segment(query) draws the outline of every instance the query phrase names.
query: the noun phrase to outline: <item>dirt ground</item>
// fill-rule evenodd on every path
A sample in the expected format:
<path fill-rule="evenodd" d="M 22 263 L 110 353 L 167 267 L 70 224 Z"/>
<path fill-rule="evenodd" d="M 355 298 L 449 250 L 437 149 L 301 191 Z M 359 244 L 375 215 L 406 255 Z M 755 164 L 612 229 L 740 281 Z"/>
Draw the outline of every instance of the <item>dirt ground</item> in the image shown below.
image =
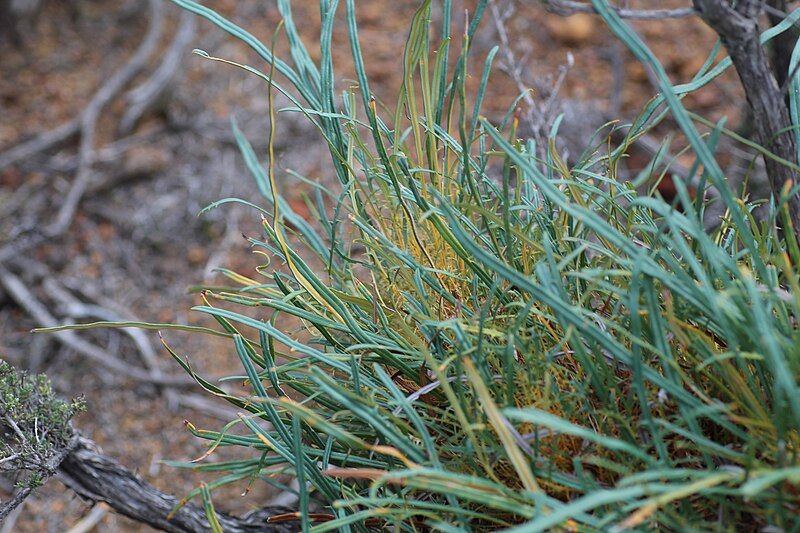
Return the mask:
<path fill-rule="evenodd" d="M 203 318 L 188 310 L 200 300 L 186 289 L 216 279 L 213 269 L 221 266 L 249 273 L 258 263 L 246 247 L 240 233 L 258 234 L 258 216 L 249 210 L 220 208 L 198 217 L 205 204 L 235 195 L 258 203 L 257 192 L 246 173 L 229 130 L 233 116 L 263 158 L 266 154 L 267 98 L 264 84 L 240 71 L 190 55 L 191 48 L 202 48 L 215 55 L 264 66 L 248 49 L 200 19 L 190 43 L 183 48 L 179 70 L 164 101 L 142 118 L 130 134 L 121 135 L 116 128 L 127 107 L 125 97 L 115 98 L 103 112 L 97 126 L 92 181 L 66 231 L 0 264 L 24 282 L 30 292 L 64 323 L 88 320 L 66 304 L 63 289 L 76 300 L 147 321 L 203 324 Z M 4 41 L 0 61 L 0 153 L 72 119 L 88 104 L 98 87 L 130 57 L 149 27 L 143 3 L 137 0 L 49 0 L 23 24 L 18 42 Z M 89 409 L 74 425 L 111 455 L 165 491 L 182 496 L 203 480 L 200 476 L 161 464 L 165 460 L 187 460 L 200 456 L 204 448 L 183 426 L 186 419 L 199 427 L 220 428 L 226 413 L 208 414 L 211 409 L 169 404 L 162 390 L 102 367 L 49 336 L 31 335 L 28 330 L 41 324 L 0 288 L 0 355 L 19 367 L 47 373 L 63 396 L 85 395 Z M 536 1 L 518 1 L 505 26 L 524 81 L 540 89 L 533 97 L 543 99 L 571 55 L 574 59 L 559 94 L 564 102 L 578 101 L 631 120 L 654 93 L 644 69 L 633 61 L 595 17 L 584 15 L 566 18 L 548 12 Z M 76 138 L 0 170 L 0 247 L 49 222 L 62 204 L 75 178 Z M 390 107 L 400 81 L 401 51 L 417 0 L 373 0 L 358 2 L 361 38 L 374 91 Z M 675 82 L 686 82 L 702 64 L 715 39 L 698 19 L 636 23 L 636 27 L 663 61 Z M 25 503 L 12 528 L 0 531 L 68 532 L 90 513 L 90 507 L 53 479 Z M 326 155 L 313 130 L 291 115 L 284 115 L 278 125 L 279 169 L 291 169 L 314 180 L 329 180 Z M 238 361 L 227 342 L 169 332 L 168 342 L 204 375 L 219 376 L 237 372 Z M 205 1 L 268 43 L 280 17 L 274 3 L 250 0 Z M 688 106 L 712 120 L 738 113 L 739 88 L 732 74 L 686 100 Z M 241 497 L 242 486 L 218 494 L 217 509 L 239 513 L 265 504 L 277 495 L 264 485 Z M 122 333 L 90 333 L 84 337 L 133 367 L 143 364 L 133 341 Z M 499 118 L 518 93 L 517 84 L 500 69 L 494 70 L 485 114 Z M 310 44 L 319 31 L 318 1 L 294 1 L 294 19 Z M 147 67 L 128 87 L 143 82 L 169 47 L 179 10 L 166 4 L 167 26 Z M 474 74 L 499 36 L 489 12 L 476 38 Z M 347 37 L 341 24 L 333 38 L 340 85 L 347 88 L 350 61 Z M 94 531 L 115 532 L 148 530 L 109 511 L 98 515 Z M 156 349 L 159 370 L 174 375 L 180 371 L 151 332 L 145 336 Z M 285 177 L 284 192 L 300 210 L 305 187 Z M 631 8 L 686 6 L 687 2 L 627 1 Z M 463 27 L 464 9 L 469 13 L 473 2 L 455 2 L 454 28 Z M 199 389 L 177 393 L 202 399 Z M 109 144 L 127 137 L 130 143 L 122 148 Z M 510 4 L 497 3 L 501 12 Z"/>

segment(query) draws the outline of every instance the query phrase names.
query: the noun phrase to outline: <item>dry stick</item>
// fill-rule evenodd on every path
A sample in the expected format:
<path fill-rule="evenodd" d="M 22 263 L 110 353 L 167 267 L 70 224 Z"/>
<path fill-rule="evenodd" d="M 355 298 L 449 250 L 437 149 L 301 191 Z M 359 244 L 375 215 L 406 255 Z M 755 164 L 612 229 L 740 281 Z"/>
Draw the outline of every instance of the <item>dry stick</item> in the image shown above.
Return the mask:
<path fill-rule="evenodd" d="M 47 459 L 42 458 L 38 453 L 35 454 L 38 462 L 37 470 L 47 477 L 51 476 L 55 474 L 60 464 L 64 461 L 65 457 L 75 449 L 79 442 L 77 437 L 73 437 L 65 446 Z M 29 487 L 25 487 L 15 494 L 11 501 L 0 504 L 0 523 L 16 509 L 34 490 Z M 20 435 L 21 442 L 25 442 L 27 439 L 16 424 L 10 417 L 6 416 L 5 420 L 8 425 L 12 427 L 14 431 Z"/>
<path fill-rule="evenodd" d="M 88 186 L 92 176 L 91 165 L 91 158 L 94 146 L 96 124 L 102 110 L 114 97 L 145 65 L 148 59 L 156 49 L 160 37 L 163 24 L 163 3 L 158 0 L 149 0 L 149 8 L 150 28 L 139 47 L 123 68 L 119 70 L 103 85 L 83 112 L 81 118 L 81 141 L 79 149 L 79 162 L 76 178 L 59 211 L 55 220 L 48 228 L 47 233 L 51 236 L 60 234 L 67 229 L 82 197 Z"/>
<path fill-rule="evenodd" d="M 117 160 L 128 151 L 143 144 L 157 140 L 162 135 L 168 131 L 168 127 L 163 125 L 156 125 L 143 130 L 139 133 L 129 135 L 108 143 L 92 152 L 91 164 L 112 162 Z M 77 171 L 79 163 L 79 155 L 58 155 L 50 158 L 46 163 L 41 163 L 45 170 L 66 173 Z M 107 179 L 100 182 L 94 182 L 89 188 L 89 192 L 105 189 L 111 180 Z"/>
<path fill-rule="evenodd" d="M 14 533 L 17 520 L 18 520 L 24 509 L 24 502 L 22 502 L 7 514 L 5 518 L 1 521 L 2 525 L 2 528 L 0 528 L 0 533 Z"/>
<path fill-rule="evenodd" d="M 513 15 L 513 6 L 509 4 L 505 12 L 501 14 L 495 0 L 491 0 L 489 5 L 492 13 L 496 31 L 500 40 L 502 59 L 499 66 L 512 80 L 521 94 L 527 108 L 523 118 L 523 123 L 529 127 L 542 157 L 548 148 L 548 134 L 553 118 L 553 114 L 560 90 L 574 61 L 571 53 L 567 52 L 567 63 L 559 68 L 559 75 L 555 82 L 549 90 L 549 94 L 543 103 L 537 104 L 532 95 L 531 87 L 527 86 L 522 78 L 523 67 L 517 59 L 510 43 L 510 39 L 504 22 Z"/>
<path fill-rule="evenodd" d="M 133 321 L 139 320 L 130 314 L 118 314 L 112 310 L 98 305 L 86 304 L 79 301 L 70 295 L 52 279 L 47 279 L 44 288 L 64 304 L 65 315 L 76 318 L 93 317 L 110 322 L 126 320 Z M 173 389 L 169 387 L 162 387 L 163 392 L 167 400 L 168 405 L 172 407 L 181 406 L 196 410 L 205 414 L 222 420 L 229 421 L 237 418 L 237 411 L 231 408 L 227 408 L 202 396 L 188 395 L 183 392 L 179 394 Z M 151 381 L 155 383 L 164 380 L 164 374 L 160 369 L 156 352 L 146 335 L 142 330 L 131 328 L 124 328 L 123 332 L 131 337 L 135 344 L 141 357 L 152 377 Z"/>
<path fill-rule="evenodd" d="M 35 194 L 41 185 L 42 178 L 29 178 L 24 181 L 11 195 L 8 199 L 4 200 L 0 207 L 0 220 L 12 214 L 22 207 L 29 198 Z"/>
<path fill-rule="evenodd" d="M 9 259 L 13 258 L 38 245 L 45 241 L 47 237 L 44 233 L 40 232 L 34 233 L 27 233 L 0 248 L 0 266 Z"/>
<path fill-rule="evenodd" d="M 16 492 L 11 500 L 7 502 L 0 502 L 0 523 L 2 523 L 14 510 L 20 506 L 27 497 L 31 494 L 32 490 L 30 487 L 25 487 Z"/>
<path fill-rule="evenodd" d="M 506 29 L 505 22 L 511 15 L 513 9 L 510 5 L 506 12 L 501 14 L 495 0 L 491 0 L 489 6 L 492 13 L 496 31 L 501 43 L 501 52 L 503 56 L 503 61 L 500 66 L 514 82 L 518 90 L 523 95 L 523 99 L 528 109 L 525 118 L 531 131 L 535 133 L 539 133 L 542 127 L 546 127 L 545 120 L 537 106 L 531 94 L 531 88 L 524 83 L 521 76 L 521 67 L 517 61 L 513 50 L 510 44 L 510 40 Z M 539 116 L 535 119 L 533 116 L 534 113 Z"/>
<path fill-rule="evenodd" d="M 177 395 L 177 404 L 186 408 L 194 410 L 204 415 L 212 417 L 225 422 L 229 422 L 238 418 L 239 410 L 233 408 L 223 404 L 208 397 L 197 394 L 190 394 L 182 393 Z"/>
<path fill-rule="evenodd" d="M 118 321 L 122 320 L 139 321 L 139 319 L 109 300 L 85 290 L 73 287 L 69 288 L 82 292 L 87 297 L 96 301 L 96 305 L 82 303 L 52 276 L 46 265 L 30 260 L 14 262 L 18 267 L 31 271 L 36 275 L 44 278 L 43 286 L 64 308 L 67 315 L 78 317 L 92 316 L 109 321 Z M 172 388 L 164 386 L 163 389 L 170 406 L 182 406 L 225 421 L 236 419 L 238 411 L 202 396 L 184 393 L 177 394 Z M 151 374 L 150 383 L 164 382 L 164 376 L 159 367 L 156 352 L 144 332 L 138 329 L 126 328 L 122 331 L 129 335 L 135 343 L 144 362 Z"/>
<path fill-rule="evenodd" d="M 659 20 L 690 17 L 696 14 L 694 8 L 688 7 L 684 8 L 644 10 L 632 9 L 613 8 L 621 18 L 641 20 Z M 544 0 L 545 4 L 564 15 L 579 13 L 596 13 L 594 7 L 590 4 L 569 0 Z"/>
<path fill-rule="evenodd" d="M 107 506 L 101 504 L 93 507 L 89 514 L 81 519 L 65 533 L 88 533 L 94 530 L 95 526 L 102 520 L 107 513 Z"/>
<path fill-rule="evenodd" d="M 0 156 L 0 170 L 17 161 L 62 142 L 77 132 L 81 134 L 77 175 L 70 190 L 63 202 L 55 220 L 45 227 L 43 231 L 24 235 L 0 248 L 0 264 L 9 259 L 37 246 L 48 239 L 58 236 L 68 228 L 80 200 L 87 188 L 92 177 L 91 166 L 96 123 L 102 110 L 115 96 L 144 66 L 148 58 L 156 49 L 163 24 L 163 4 L 158 0 L 149 0 L 150 27 L 146 36 L 130 60 L 100 87 L 84 110 L 78 116 L 67 123 L 30 141 L 13 148 Z"/>
<path fill-rule="evenodd" d="M 56 128 L 40 134 L 34 138 L 16 145 L 0 155 L 0 171 L 11 165 L 21 160 L 25 159 L 50 148 L 65 141 L 79 132 L 81 121 L 79 116 Z"/>
<path fill-rule="evenodd" d="M 164 56 L 162 61 L 149 79 L 129 92 L 127 96 L 128 108 L 120 121 L 119 132 L 125 134 L 130 132 L 145 113 L 158 103 L 168 89 L 180 69 L 180 63 L 184 56 L 186 48 L 190 45 L 195 33 L 196 23 L 196 15 L 184 10 L 181 15 L 179 25 L 174 38 Z"/>
<path fill-rule="evenodd" d="M 790 83 L 800 71 L 800 63 L 790 70 L 790 59 L 798 40 L 798 34 L 796 30 L 800 27 L 800 23 L 794 21 L 795 32 L 785 31 L 775 37 L 771 47 L 772 68 L 783 96 L 788 99 Z M 788 17 L 787 9 L 788 7 L 787 0 L 768 0 L 763 6 L 772 27 L 776 26 Z"/>
<path fill-rule="evenodd" d="M 72 331 L 63 331 L 53 334 L 54 338 L 73 350 L 113 371 L 139 381 L 153 383 L 157 385 L 186 386 L 194 385 L 194 381 L 186 377 L 180 376 L 155 376 L 148 372 L 108 356 L 105 351 L 93 344 L 81 338 Z M 59 323 L 41 302 L 30 292 L 19 278 L 0 265 L 0 283 L 11 297 L 23 309 L 42 327 L 55 327 L 60 325 Z"/>
<path fill-rule="evenodd" d="M 48 294 L 52 295 L 62 308 L 62 313 L 69 318 L 82 318 L 93 317 L 107 322 L 130 321 L 138 321 L 138 319 L 128 313 L 119 313 L 100 305 L 86 304 L 74 296 L 51 275 L 48 268 L 42 264 L 34 263 L 33 268 L 38 270 L 37 274 L 44 278 L 43 287 Z M 145 365 L 154 376 L 161 377 L 162 373 L 158 366 L 158 359 L 155 351 L 143 331 L 131 328 L 126 328 L 122 331 L 130 337 L 136 346 Z"/>
<path fill-rule="evenodd" d="M 53 278 L 48 275 L 43 282 L 44 289 L 63 305 L 63 313 L 70 318 L 81 318 L 92 317 L 111 322 L 120 321 L 124 319 L 136 321 L 136 318 L 129 315 L 124 317 L 107 308 L 97 305 L 85 304 L 71 294 Z M 131 328 L 126 328 L 122 331 L 131 338 L 136 346 L 143 362 L 155 382 L 163 378 L 163 373 L 160 368 L 155 350 L 142 330 Z M 167 387 L 164 392 L 170 406 L 178 404 L 175 392 Z"/>
<path fill-rule="evenodd" d="M 236 419 L 238 415 L 238 410 L 207 397 L 183 392 L 176 394 L 168 388 L 164 390 L 171 405 L 181 406 L 198 411 L 205 415 L 214 417 L 224 421 L 230 421 Z M 114 302 L 91 290 L 87 287 L 77 284 L 64 283 L 70 290 L 81 293 L 84 297 L 96 302 L 97 306 L 85 306 L 82 311 L 103 311 L 107 317 L 115 315 L 117 320 L 121 317 L 131 321 L 139 322 L 138 318 L 134 316 Z M 149 346 L 151 346 L 146 334 L 142 331 L 129 328 L 126 328 L 125 332 L 136 332 L 135 342 L 139 343 L 143 341 Z M 149 350 L 140 347 L 140 351 L 144 357 Z M 151 358 L 153 366 L 157 366 L 155 360 Z M 70 308 L 71 311 L 78 311 L 81 309 Z"/>
<path fill-rule="evenodd" d="M 149 0 L 149 12 L 151 19 L 150 29 L 142 43 L 129 61 L 96 92 L 85 109 L 76 117 L 54 129 L 40 134 L 34 138 L 19 144 L 0 154 L 0 170 L 22 160 L 60 144 L 79 132 L 86 134 L 85 126 L 96 124 L 97 116 L 102 109 L 143 67 L 147 59 L 155 50 L 160 35 L 163 22 L 163 8 L 162 3 L 156 0 Z M 88 115 L 95 115 L 94 120 L 87 120 Z"/>
<path fill-rule="evenodd" d="M 766 14 L 770 16 L 770 24 L 776 25 L 788 17 L 790 13 L 785 9 L 782 10 L 770 4 L 778 3 L 781 0 L 766 0 L 767 3 L 764 3 L 763 8 Z M 800 22 L 796 21 L 792 24 L 795 28 L 800 28 Z M 784 32 L 781 35 L 788 33 Z"/>
<path fill-rule="evenodd" d="M 128 151 L 144 143 L 156 140 L 168 130 L 164 125 L 149 128 L 141 133 L 128 136 L 109 143 L 98 149 L 93 151 L 91 158 L 92 164 L 117 160 Z M 4 203 L 0 207 L 0 219 L 25 208 L 25 201 L 29 199 L 34 201 L 45 195 L 45 191 L 38 190 L 40 185 L 37 180 L 28 180 Z M 12 241 L 0 248 L 0 263 L 11 259 L 43 242 L 49 235 L 35 229 L 21 232 L 22 237 Z M 121 184 L 138 178 L 145 179 L 150 175 L 130 172 L 123 168 L 102 174 L 102 179 L 93 179 L 85 193 L 92 194 L 106 192 Z M 80 160 L 79 155 L 65 157 L 53 157 L 45 165 L 48 170 L 67 174 L 77 170 Z"/>
<path fill-rule="evenodd" d="M 553 90 L 542 108 L 538 108 L 531 94 L 530 88 L 525 85 L 521 75 L 523 68 L 518 62 L 511 47 L 510 41 L 504 21 L 511 15 L 509 11 L 503 14 L 500 13 L 495 0 L 491 0 L 489 6 L 492 13 L 496 31 L 500 40 L 504 64 L 501 66 L 512 79 L 520 92 L 524 95 L 523 99 L 529 110 L 526 119 L 532 132 L 546 136 L 549 126 L 547 122 L 549 114 L 553 112 L 554 104 L 567 72 L 572 63 L 571 53 L 568 57 L 568 63 L 562 68 Z M 661 143 L 648 134 L 637 137 L 636 143 L 652 155 L 663 152 Z M 669 170 L 683 177 L 688 177 L 688 169 L 678 163 L 668 153 L 664 156 L 670 163 Z M 610 113 L 604 118 L 608 122 L 615 119 L 615 115 Z M 616 129 L 617 134 L 626 132 L 627 128 Z M 533 113 L 538 114 L 538 119 L 534 121 Z M 538 144 L 546 146 L 546 141 Z M 593 12 L 590 5 L 588 11 Z M 577 2 L 570 2 L 569 4 L 577 4 Z M 612 108 L 616 106 L 612 103 Z"/>
<path fill-rule="evenodd" d="M 161 530 L 176 533 L 192 533 L 211 530 L 204 508 L 188 503 L 168 517 L 179 502 L 178 498 L 160 491 L 112 459 L 97 452 L 95 443 L 79 437 L 78 444 L 60 465 L 58 479 L 84 499 L 97 502 L 105 502 L 117 512 L 139 522 Z M 271 524 L 267 521 L 270 516 L 296 511 L 280 507 L 267 507 L 250 513 L 242 517 L 237 517 L 220 512 L 216 514 L 225 533 L 275 533 L 297 531 L 297 524 Z"/>
<path fill-rule="evenodd" d="M 777 156 L 796 163 L 796 146 L 787 104 L 772 72 L 763 47 L 759 39 L 758 17 L 762 4 L 760 0 L 739 0 L 734 9 L 726 0 L 692 0 L 703 20 L 719 35 L 738 73 L 751 110 L 756 137 L 760 144 Z M 772 192 L 776 197 L 780 198 L 785 184 L 797 181 L 797 174 L 791 169 L 769 158 L 763 157 Z M 795 228 L 800 228 L 800 196 L 796 195 L 788 199 L 787 205 L 790 219 Z"/>

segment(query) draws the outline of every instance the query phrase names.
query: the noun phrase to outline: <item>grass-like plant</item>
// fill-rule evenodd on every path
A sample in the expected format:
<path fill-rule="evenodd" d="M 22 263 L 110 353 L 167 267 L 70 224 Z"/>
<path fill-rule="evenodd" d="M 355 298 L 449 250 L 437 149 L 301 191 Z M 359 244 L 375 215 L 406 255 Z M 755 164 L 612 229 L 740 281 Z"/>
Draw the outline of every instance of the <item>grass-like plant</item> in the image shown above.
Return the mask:
<path fill-rule="evenodd" d="M 192 0 L 174 0 L 248 44 L 267 63 L 264 69 L 234 64 L 263 79 L 270 95 L 271 137 L 277 126 L 272 94 L 279 90 L 317 129 L 330 150 L 330 172 L 339 179 L 336 191 L 315 185 L 309 203 L 317 223 L 301 219 L 278 194 L 287 176 L 276 173 L 271 152 L 266 167 L 239 131 L 235 133 L 245 160 L 262 194 L 263 237 L 249 239 L 254 249 L 272 261 L 251 276 L 225 271 L 234 286 L 205 290 L 199 311 L 215 318 L 239 359 L 250 394 L 238 397 L 197 375 L 181 356 L 172 355 L 208 391 L 245 413 L 220 430 L 190 429 L 210 444 L 205 462 L 180 465 L 219 476 L 192 496 L 209 494 L 225 483 L 274 482 L 279 473 L 297 478 L 300 524 L 315 531 L 362 531 L 372 528 L 455 531 L 506 528 L 524 531 L 663 527 L 683 531 L 770 527 L 800 529 L 800 333 L 800 250 L 781 198 L 774 201 L 767 220 L 754 219 L 751 206 L 733 196 L 713 153 L 724 124 L 702 137 L 680 97 L 705 85 L 731 65 L 727 59 L 715 64 L 716 48 L 690 84 L 673 87 L 655 57 L 603 0 L 593 4 L 610 27 L 657 76 L 662 90 L 630 127 L 627 141 L 607 152 L 589 150 L 571 169 L 551 145 L 546 151 L 517 138 L 513 107 L 505 120 L 493 125 L 479 115 L 495 50 L 487 56 L 476 94 L 466 90 L 469 46 L 486 4 L 480 0 L 463 35 L 451 35 L 450 0 L 442 1 L 442 27 L 431 30 L 431 1 L 423 1 L 411 23 L 403 56 L 404 82 L 392 113 L 374 100 L 362 61 L 354 1 L 321 0 L 320 63 L 314 63 L 292 20 L 289 0 L 278 0 L 292 57 L 286 62 L 244 30 Z M 636 183 L 617 181 L 617 167 L 631 141 L 670 114 L 682 129 L 702 190 L 714 185 L 727 210 L 717 229 L 708 234 L 703 227 L 704 194 L 694 199 L 676 178 L 680 209 L 636 192 Z M 346 21 L 358 85 L 337 96 L 330 41 L 338 11 Z M 217 446 L 246 447 L 250 459 L 212 462 Z M 281 314 L 301 320 L 301 332 L 280 329 Z M 769 40 L 800 18 L 798 12 L 763 37 Z M 323 510 L 309 514 L 311 501 Z"/>

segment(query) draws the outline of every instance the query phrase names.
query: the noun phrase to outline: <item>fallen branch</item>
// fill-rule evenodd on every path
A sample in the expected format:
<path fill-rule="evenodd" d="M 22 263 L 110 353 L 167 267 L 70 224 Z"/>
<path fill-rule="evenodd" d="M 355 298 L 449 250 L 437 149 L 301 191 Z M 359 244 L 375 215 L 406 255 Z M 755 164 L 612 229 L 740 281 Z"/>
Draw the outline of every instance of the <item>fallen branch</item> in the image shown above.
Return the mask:
<path fill-rule="evenodd" d="M 211 530 L 204 508 L 188 503 L 169 516 L 180 500 L 174 496 L 163 493 L 112 459 L 97 452 L 93 442 L 79 437 L 77 446 L 66 457 L 59 467 L 58 479 L 82 498 L 96 502 L 104 502 L 117 512 L 139 522 L 164 531 L 176 533 L 192 533 Z M 259 509 L 242 517 L 217 512 L 217 517 L 225 533 L 287 532 L 300 530 L 297 523 L 269 524 L 269 517 L 294 511 L 286 508 L 276 507 Z"/>
<path fill-rule="evenodd" d="M 93 141 L 93 129 L 100 112 L 116 95 L 144 66 L 148 57 L 156 50 L 163 23 L 163 4 L 155 0 L 150 0 L 149 4 L 150 28 L 139 47 L 129 61 L 101 86 L 81 113 L 76 117 L 50 131 L 44 132 L 29 140 L 21 143 L 0 154 L 0 170 L 64 142 L 79 133 L 85 136 L 88 130 L 92 130 L 89 141 L 82 141 L 82 145 L 91 145 Z"/>
<path fill-rule="evenodd" d="M 615 8 L 612 7 L 622 19 L 623 18 L 638 20 L 659 20 L 690 17 L 696 14 L 695 10 L 690 7 L 684 8 L 662 9 L 655 9 L 651 10 Z M 569 0 L 544 0 L 545 4 L 552 9 L 562 15 L 569 15 L 579 13 L 596 13 L 594 7 L 590 4 Z"/>
<path fill-rule="evenodd" d="M 67 140 L 79 132 L 81 122 L 80 117 L 76 117 L 54 129 L 40 134 L 30 140 L 20 143 L 0 154 L 0 171 L 17 162 L 28 158 L 36 154 L 47 150 Z"/>
<path fill-rule="evenodd" d="M 0 523 L 1 523 L 18 508 L 31 493 L 33 489 L 29 487 L 25 487 L 15 492 L 12 498 L 7 502 L 3 502 L 0 506 Z"/>
<path fill-rule="evenodd" d="M 15 490 L 9 501 L 0 501 L 0 523 L 19 507 L 26 498 L 48 478 L 54 475 L 63 458 L 77 445 L 77 440 L 69 426 L 70 419 L 84 407 L 81 401 L 64 402 L 56 398 L 48 384 L 39 376 L 33 377 L 17 372 L 4 361 L 0 360 L 0 446 L 0 474 L 12 474 L 15 478 Z"/>
<path fill-rule="evenodd" d="M 84 517 L 65 533 L 91 533 L 97 525 L 107 513 L 107 506 L 103 505 L 95 505 L 88 515 Z"/>
<path fill-rule="evenodd" d="M 94 145 L 96 124 L 102 110 L 146 64 L 147 60 L 157 47 L 163 24 L 163 4 L 158 0 L 149 0 L 150 27 L 144 39 L 134 54 L 123 67 L 116 72 L 98 91 L 81 114 L 80 130 L 81 134 L 78 169 L 72 186 L 61 206 L 54 222 L 49 225 L 46 232 L 50 236 L 60 235 L 69 225 L 80 201 L 92 178 L 91 161 Z"/>
<path fill-rule="evenodd" d="M 91 159 L 92 164 L 118 162 L 127 152 L 144 144 L 149 144 L 161 140 L 168 128 L 160 125 L 148 128 L 144 131 L 121 138 L 93 151 Z M 53 171 L 61 173 L 72 173 L 78 169 L 79 159 L 78 155 L 57 155 L 42 165 L 46 171 Z M 106 191 L 131 176 L 126 176 L 124 171 L 112 171 L 111 176 L 104 176 L 104 180 L 92 182 L 88 191 L 90 193 Z"/>
<path fill-rule="evenodd" d="M 0 533 L 14 533 L 16 524 L 24 509 L 24 500 L 12 511 L 7 514 L 6 518 L 0 521 L 2 524 L 2 528 L 0 528 Z"/>
<path fill-rule="evenodd" d="M 796 145 L 788 108 L 780 87 L 771 69 L 764 49 L 759 40 L 758 18 L 763 4 L 758 0 L 740 0 L 734 7 L 725 0 L 692 0 L 700 16 L 720 37 L 737 71 L 751 111 L 756 138 L 762 146 L 782 159 L 793 162 L 797 162 Z M 797 181 L 797 175 L 791 168 L 771 158 L 763 157 L 772 192 L 776 197 L 780 197 L 785 185 Z M 789 216 L 795 228 L 800 228 L 800 197 L 796 195 L 788 199 Z"/>
<path fill-rule="evenodd" d="M 135 321 L 136 317 L 129 315 L 124 316 L 102 306 L 83 303 L 72 295 L 51 276 L 46 276 L 43 285 L 46 291 L 58 300 L 63 309 L 61 313 L 71 319 L 91 317 L 106 321 L 121 321 L 126 319 Z M 121 331 L 132 339 L 144 364 L 150 373 L 153 383 L 162 380 L 164 375 L 159 366 L 157 354 L 149 340 L 142 330 L 127 328 Z M 174 390 L 167 388 L 163 388 L 163 392 L 170 406 L 178 405 L 177 396 Z"/>
<path fill-rule="evenodd" d="M 196 18 L 189 11 L 182 11 L 178 28 L 172 41 L 161 62 L 149 79 L 129 92 L 127 96 L 128 108 L 120 121 L 119 132 L 123 134 L 130 133 L 141 118 L 162 99 L 180 70 L 180 63 L 195 34 Z"/>
<path fill-rule="evenodd" d="M 80 114 L 68 122 L 31 140 L 16 146 L 0 155 L 0 170 L 23 159 L 27 158 L 67 140 L 74 135 L 80 133 L 81 137 L 79 149 L 76 176 L 53 221 L 43 228 L 23 234 L 0 248 L 0 264 L 46 241 L 62 234 L 69 226 L 81 199 L 89 186 L 93 176 L 92 165 L 93 160 L 96 124 L 102 111 L 114 98 L 141 70 L 156 49 L 163 26 L 163 4 L 158 0 L 149 0 L 149 16 L 150 24 L 147 34 L 131 58 L 100 87 Z"/>
<path fill-rule="evenodd" d="M 19 489 L 6 501 L 0 501 L 0 524 L 11 515 L 15 521 L 19 515 L 15 511 L 35 489 L 54 476 L 84 499 L 105 503 L 117 512 L 135 520 L 164 531 L 185 533 L 211 530 L 206 509 L 161 492 L 113 459 L 102 454 L 96 444 L 76 433 L 69 421 L 86 406 L 81 400 L 64 401 L 56 397 L 45 375 L 32 376 L 18 371 L 0 359 L 0 394 L 12 401 L 0 402 L 0 473 L 16 475 Z M 214 514 L 224 531 L 236 533 L 255 532 L 281 532 L 297 530 L 296 513 L 284 506 L 270 505 L 239 518 L 222 512 Z"/>
<path fill-rule="evenodd" d="M 566 63 L 560 66 L 557 78 L 548 87 L 543 83 L 533 82 L 534 88 L 523 80 L 523 73 L 525 69 L 523 62 L 517 60 L 505 23 L 514 16 L 514 6 L 510 2 L 501 13 L 497 2 L 493 0 L 488 4 L 493 16 L 496 32 L 500 41 L 500 48 L 501 56 L 500 67 L 509 77 L 513 81 L 521 95 L 526 107 L 522 120 L 536 141 L 540 151 L 540 155 L 544 157 L 549 145 L 548 136 L 553 122 L 559 113 L 556 108 L 559 101 L 559 94 L 568 73 L 574 64 L 574 58 L 571 52 L 566 53 Z M 542 99 L 534 99 L 532 89 L 546 97 Z"/>
<path fill-rule="evenodd" d="M 54 334 L 54 338 L 66 346 L 86 357 L 117 373 L 139 381 L 160 385 L 183 386 L 191 386 L 195 384 L 190 378 L 183 376 L 155 375 L 147 371 L 128 364 L 108 355 L 104 350 L 80 337 L 72 331 L 62 331 Z M 60 325 L 56 319 L 40 301 L 31 293 L 20 279 L 0 265 L 0 283 L 15 302 L 23 309 L 42 327 L 55 327 Z"/>

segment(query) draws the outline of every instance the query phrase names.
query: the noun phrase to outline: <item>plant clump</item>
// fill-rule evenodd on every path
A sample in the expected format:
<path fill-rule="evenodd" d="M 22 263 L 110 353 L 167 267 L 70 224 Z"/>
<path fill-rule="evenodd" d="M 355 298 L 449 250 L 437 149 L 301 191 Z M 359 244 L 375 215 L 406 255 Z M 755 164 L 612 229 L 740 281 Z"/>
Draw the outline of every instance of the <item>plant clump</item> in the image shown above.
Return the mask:
<path fill-rule="evenodd" d="M 301 527 L 318 531 L 364 531 L 372 527 L 458 531 L 520 527 L 524 531 L 657 527 L 675 530 L 732 530 L 755 527 L 800 528 L 800 247 L 788 221 L 788 188 L 768 206 L 766 219 L 753 216 L 755 206 L 734 197 L 714 156 L 718 138 L 727 132 L 722 122 L 708 129 L 687 112 L 679 97 L 705 86 L 731 65 L 712 53 L 690 84 L 673 88 L 652 53 L 605 2 L 593 2 L 607 24 L 656 75 L 662 91 L 627 128 L 624 142 L 605 151 L 593 145 L 572 165 L 556 152 L 557 122 L 548 148 L 518 137 L 514 106 L 493 124 L 480 115 L 495 51 L 484 58 L 476 89 L 468 90 L 471 43 L 487 2 L 479 1 L 463 35 L 451 35 L 448 0 L 440 29 L 431 28 L 431 2 L 424 1 L 413 18 L 403 55 L 404 81 L 396 102 L 386 107 L 372 96 L 362 60 L 354 1 L 343 7 L 358 84 L 337 94 L 330 48 L 339 2 L 321 1 L 320 62 L 313 62 L 292 21 L 289 1 L 279 2 L 292 61 L 277 59 L 269 46 L 195 1 L 175 0 L 248 44 L 266 63 L 264 70 L 199 53 L 262 78 L 270 97 L 270 144 L 277 131 L 273 92 L 281 91 L 293 104 L 282 112 L 301 113 L 312 122 L 329 148 L 337 188 L 316 185 L 306 201 L 316 221 L 302 219 L 279 194 L 286 178 L 276 170 L 271 149 L 265 166 L 243 135 L 233 127 L 243 157 L 263 196 L 263 206 L 232 198 L 215 203 L 243 202 L 261 212 L 263 233 L 248 239 L 256 253 L 271 260 L 250 276 L 225 270 L 230 286 L 207 288 L 196 311 L 214 317 L 219 327 L 205 333 L 227 336 L 243 371 L 228 378 L 247 387 L 245 394 L 197 375 L 187 360 L 167 348 L 204 389 L 244 413 L 221 429 L 188 428 L 210 445 L 201 462 L 173 464 L 213 474 L 217 479 L 188 495 L 209 499 L 217 486 L 261 480 L 297 494 Z M 675 179 L 675 205 L 639 192 L 639 183 L 619 179 L 618 168 L 632 142 L 670 115 L 683 130 L 693 175 Z M 726 213 L 712 232 L 703 225 L 711 187 Z M 249 449 L 249 459 L 215 462 L 214 451 L 222 445 Z M 295 331 L 281 327 L 280 318 L 289 315 L 303 325 Z M 278 482 L 286 476 L 296 479 L 296 490 Z"/>

